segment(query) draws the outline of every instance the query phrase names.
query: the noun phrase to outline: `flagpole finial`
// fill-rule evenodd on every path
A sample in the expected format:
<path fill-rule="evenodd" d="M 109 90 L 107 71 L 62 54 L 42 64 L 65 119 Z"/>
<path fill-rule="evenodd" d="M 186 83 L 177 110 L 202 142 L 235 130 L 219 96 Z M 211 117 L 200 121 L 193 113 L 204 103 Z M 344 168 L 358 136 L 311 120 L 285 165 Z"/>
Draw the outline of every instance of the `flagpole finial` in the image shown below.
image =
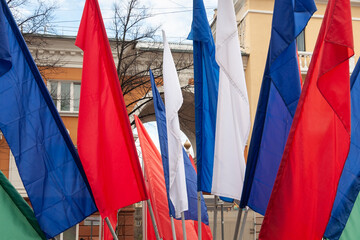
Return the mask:
<path fill-rule="evenodd" d="M 186 150 L 187 151 L 190 149 L 191 145 L 191 144 L 187 139 L 185 143 L 184 142 L 184 147 Z"/>

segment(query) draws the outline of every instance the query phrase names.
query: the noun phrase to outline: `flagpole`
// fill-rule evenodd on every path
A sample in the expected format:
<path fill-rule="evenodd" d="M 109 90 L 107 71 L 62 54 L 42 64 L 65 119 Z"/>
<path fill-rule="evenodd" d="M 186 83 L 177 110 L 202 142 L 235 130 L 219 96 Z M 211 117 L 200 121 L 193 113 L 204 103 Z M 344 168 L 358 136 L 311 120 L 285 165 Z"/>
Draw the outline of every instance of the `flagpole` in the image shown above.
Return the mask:
<path fill-rule="evenodd" d="M 148 199 L 147 201 L 148 207 L 150 214 L 153 225 L 154 231 L 155 231 L 155 235 L 157 240 L 161 240 L 160 237 L 156 223 L 155 219 L 154 214 L 150 200 Z"/>
<path fill-rule="evenodd" d="M 118 240 L 118 238 L 110 222 L 108 217 L 106 217 L 105 220 L 113 237 L 114 240 Z"/>
<path fill-rule="evenodd" d="M 234 236 L 233 240 L 237 240 L 239 232 L 239 228 L 240 226 L 241 220 L 243 209 L 239 207 L 239 210 L 236 222 Z"/>
<path fill-rule="evenodd" d="M 214 221 L 213 225 L 214 223 L 213 228 L 213 240 L 216 240 L 217 236 L 216 238 L 217 228 L 217 197 L 218 196 L 214 195 L 215 206 L 214 207 Z"/>
<path fill-rule="evenodd" d="M 198 239 L 201 240 L 202 238 L 202 221 L 201 216 L 202 218 L 201 213 L 201 191 L 199 191 L 198 194 Z"/>
<path fill-rule="evenodd" d="M 224 203 L 225 202 L 221 201 L 221 228 L 222 240 L 224 240 Z"/>
<path fill-rule="evenodd" d="M 245 212 L 243 220 L 241 227 L 239 239 L 237 240 L 242 240 L 244 232 L 246 221 L 249 209 L 247 206 L 245 209 Z M 256 235 L 256 232 L 255 233 Z"/>
<path fill-rule="evenodd" d="M 172 231 L 173 240 L 176 240 L 176 232 L 175 231 L 174 220 L 172 216 L 170 217 L 171 221 L 171 225 Z"/>
<path fill-rule="evenodd" d="M 143 202 L 142 216 L 142 220 L 143 224 L 142 225 L 143 235 L 142 240 L 147 240 L 147 226 L 148 222 L 146 221 L 148 221 L 147 214 L 147 203 L 145 202 Z"/>
<path fill-rule="evenodd" d="M 198 191 L 197 194 L 197 201 L 198 217 L 197 219 L 198 223 L 198 238 L 199 240 L 202 239 L 202 228 L 201 211 L 201 191 Z M 187 139 L 185 143 L 184 142 L 184 147 L 186 152 L 190 159 L 190 152 L 189 150 L 191 146 L 191 144 Z M 196 169 L 198 165 L 196 163 Z"/>
<path fill-rule="evenodd" d="M 102 219 L 100 214 L 99 216 L 99 239 L 101 239 L 102 225 Z"/>
<path fill-rule="evenodd" d="M 186 231 L 185 221 L 184 212 L 181 212 L 182 227 L 183 231 L 183 240 L 187 240 Z"/>

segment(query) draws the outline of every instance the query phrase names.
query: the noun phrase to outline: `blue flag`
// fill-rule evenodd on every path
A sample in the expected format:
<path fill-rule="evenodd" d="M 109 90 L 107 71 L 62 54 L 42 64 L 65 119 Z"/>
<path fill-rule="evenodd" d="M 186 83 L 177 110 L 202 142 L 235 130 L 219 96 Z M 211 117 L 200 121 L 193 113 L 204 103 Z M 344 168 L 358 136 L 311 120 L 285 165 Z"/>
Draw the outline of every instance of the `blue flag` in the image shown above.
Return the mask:
<path fill-rule="evenodd" d="M 359 127 L 360 119 L 360 62 L 359 60 L 350 78 L 351 96 L 351 141 L 349 153 L 346 161 L 343 170 L 339 183 L 330 219 L 325 232 L 325 237 L 332 240 L 336 240 L 339 239 L 344 229 L 359 193 L 360 189 L 360 131 Z"/>
<path fill-rule="evenodd" d="M 265 70 L 258 103 L 256 115 L 249 150 L 244 185 L 240 207 L 248 206 L 257 212 L 264 215 L 267 207 L 282 156 L 283 152 L 301 91 L 300 74 L 296 50 L 296 38 L 305 27 L 312 14 L 317 10 L 313 0 L 275 0 L 271 37 Z"/>
<path fill-rule="evenodd" d="M 193 0 L 193 17 L 192 28 L 190 33 L 188 39 L 193 40 L 194 77 L 195 95 L 195 117 L 196 139 L 198 182 L 198 191 L 202 191 L 211 193 L 214 161 L 215 134 L 218 96 L 219 72 L 219 67 L 215 59 L 215 46 L 211 30 L 208 22 L 203 0 Z"/>
<path fill-rule="evenodd" d="M 175 210 L 173 205 L 170 200 L 169 193 L 169 171 L 168 152 L 166 119 L 165 110 L 165 106 L 157 89 L 153 75 L 150 69 L 150 75 L 153 97 L 154 106 L 157 125 L 162 159 L 164 172 L 165 182 L 167 192 L 167 196 L 169 208 L 169 214 L 175 218 Z M 188 200 L 189 210 L 184 212 L 185 219 L 189 219 L 197 221 L 197 190 L 196 173 L 194 168 L 184 148 L 183 149 L 183 153 L 185 168 L 186 181 Z M 209 221 L 208 217 L 207 210 L 203 196 L 201 194 L 201 221 L 208 225 Z"/>
<path fill-rule="evenodd" d="M 15 158 L 19 173 L 40 226 L 48 238 L 53 237 L 83 220 L 83 219 L 97 210 L 77 153 L 56 109 L 44 83 L 7 5 L 5 0 L 1 0 L 0 19 L 0 102 L 0 128 L 4 135 Z"/>

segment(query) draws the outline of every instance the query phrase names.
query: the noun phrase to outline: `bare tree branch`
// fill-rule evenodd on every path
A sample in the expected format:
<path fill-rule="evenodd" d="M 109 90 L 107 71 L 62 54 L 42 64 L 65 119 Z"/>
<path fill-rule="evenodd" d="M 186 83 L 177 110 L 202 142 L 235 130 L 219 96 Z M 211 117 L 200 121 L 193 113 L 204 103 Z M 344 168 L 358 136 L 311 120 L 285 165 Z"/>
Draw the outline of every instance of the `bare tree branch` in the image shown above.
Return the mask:
<path fill-rule="evenodd" d="M 149 69 L 153 69 L 157 85 L 162 84 L 162 54 L 163 50 L 159 48 L 160 44 L 154 45 L 155 33 L 159 30 L 160 26 L 154 27 L 147 26 L 146 21 L 151 15 L 146 7 L 140 5 L 140 0 L 124 0 L 113 5 L 114 15 L 114 19 L 111 28 L 114 32 L 115 40 L 111 43 L 117 55 L 117 71 L 121 88 L 124 96 L 127 100 L 127 107 L 129 110 L 129 116 L 136 112 L 152 101 L 152 95 L 148 93 L 151 91 L 151 87 L 149 75 Z M 179 72 L 188 69 L 192 67 L 192 55 L 190 59 L 183 56 L 190 55 L 187 53 L 181 54 L 177 53 L 177 57 L 176 66 Z M 139 42 L 147 42 L 156 46 L 152 49 L 141 49 L 138 45 Z"/>

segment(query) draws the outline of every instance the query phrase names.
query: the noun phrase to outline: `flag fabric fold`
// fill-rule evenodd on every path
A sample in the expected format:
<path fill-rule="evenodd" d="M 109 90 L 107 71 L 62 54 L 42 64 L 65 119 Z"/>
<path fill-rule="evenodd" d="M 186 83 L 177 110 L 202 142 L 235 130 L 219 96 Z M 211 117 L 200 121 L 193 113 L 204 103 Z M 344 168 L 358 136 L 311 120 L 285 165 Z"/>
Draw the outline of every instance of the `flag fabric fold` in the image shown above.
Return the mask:
<path fill-rule="evenodd" d="M 329 0 L 323 21 L 304 85 L 299 101 L 272 192 L 261 230 L 259 239 L 289 239 L 296 235 L 296 239 L 321 239 L 324 234 L 330 215 L 341 173 L 349 151 L 350 141 L 350 100 L 349 59 L 353 54 L 353 38 L 351 21 L 350 0 Z"/>
<path fill-rule="evenodd" d="M 198 173 L 197 177 L 198 181 L 198 191 L 211 192 L 214 161 L 215 132 L 217 108 L 219 76 L 219 67 L 215 59 L 215 46 L 211 30 L 208 21 L 203 0 L 193 0 L 193 17 L 191 33 L 189 35 L 188 39 L 193 40 L 194 77 L 195 101 L 195 117 L 196 139 L 197 167 Z"/>
<path fill-rule="evenodd" d="M 165 111 L 165 107 L 157 88 L 155 82 L 155 81 L 152 73 L 150 69 L 150 76 L 153 98 L 156 119 L 158 131 L 161 153 L 163 168 L 168 199 L 169 215 L 175 217 L 175 213 L 173 205 L 169 197 L 169 172 L 168 151 L 167 140 L 168 142 L 167 131 L 166 118 Z M 186 153 L 184 148 L 182 148 L 184 160 L 185 168 L 186 183 L 187 187 L 187 193 L 189 206 L 189 210 L 184 212 L 185 219 L 191 219 L 197 221 L 197 188 L 196 173 L 187 154 Z M 209 223 L 207 209 L 202 193 L 201 195 L 201 221 L 208 225 Z"/>
<path fill-rule="evenodd" d="M 78 223 L 97 210 L 93 200 L 91 191 L 75 148 L 53 102 L 33 59 L 5 1 L 1 0 L 0 19 L 0 108 L 1 112 L 0 119 L 0 127 L 14 156 L 21 179 L 26 190 L 36 217 L 40 226 L 47 238 L 53 237 Z"/>
<path fill-rule="evenodd" d="M 139 118 L 135 115 L 135 121 L 141 148 L 143 163 L 144 161 L 145 177 L 148 191 L 160 237 L 162 240 L 171 240 L 172 236 L 171 223 L 169 215 L 169 210 L 166 198 L 167 198 L 161 156 L 142 123 Z M 194 226 L 193 221 L 185 221 L 187 237 L 190 239 L 196 239 L 197 237 Z M 147 223 L 147 239 L 156 239 L 149 213 L 148 212 Z M 177 239 L 183 239 L 182 225 L 181 221 L 175 219 L 174 222 Z"/>
<path fill-rule="evenodd" d="M 0 226 L 1 238 L 6 239 L 14 239 L 31 240 L 46 239 L 44 234 L 41 229 L 36 219 L 33 211 L 7 179 L 0 170 L 0 212 L 1 210 L 0 219 Z"/>
<path fill-rule="evenodd" d="M 216 50 L 215 57 L 220 68 L 216 126 L 213 176 L 211 193 L 221 196 L 240 200 L 245 172 L 245 165 L 244 152 L 250 129 L 250 112 L 244 72 L 236 22 L 234 6 L 232 0 L 218 0 L 218 6 L 217 17 Z"/>
<path fill-rule="evenodd" d="M 259 98 L 253 130 L 249 150 L 243 192 L 240 207 L 243 208 L 248 206 L 260 214 L 264 215 L 266 210 L 281 159 L 300 95 L 301 91 L 301 84 L 300 73 L 296 48 L 296 37 L 304 29 L 313 13 L 316 11 L 314 0 L 275 0 L 271 36 L 266 65 Z M 287 19 L 286 23 L 283 19 Z"/>
<path fill-rule="evenodd" d="M 127 112 L 125 106 L 112 54 L 97 0 L 86 0 L 84 10 L 75 44 L 82 49 L 84 53 L 80 101 L 78 132 L 78 150 L 98 208 L 102 218 L 107 217 L 121 208 L 143 200 L 147 199 L 146 191 L 141 169 L 138 158 Z"/>
<path fill-rule="evenodd" d="M 169 195 L 175 209 L 175 215 L 177 218 L 181 217 L 181 213 L 188 210 L 188 199 L 187 195 L 185 173 L 184 160 L 182 148 L 181 136 L 178 112 L 182 106 L 183 100 L 180 84 L 175 66 L 164 30 L 163 33 L 164 48 L 163 59 L 163 74 L 166 116 L 168 143 L 169 177 Z"/>
<path fill-rule="evenodd" d="M 360 162 L 359 154 L 360 150 L 359 146 L 360 142 L 359 119 L 360 121 L 360 102 L 359 104 L 360 96 L 360 78 L 359 74 L 360 70 L 360 62 L 358 61 L 350 79 L 351 95 L 351 140 L 349 153 L 340 179 L 330 219 L 324 236 L 331 240 L 338 240 L 342 235 L 344 230 L 344 236 L 347 235 L 346 239 L 360 239 L 360 231 L 356 228 L 352 228 L 353 223 L 359 222 L 357 219 L 360 213 L 357 201 L 360 189 L 360 168 L 358 167 Z"/>

